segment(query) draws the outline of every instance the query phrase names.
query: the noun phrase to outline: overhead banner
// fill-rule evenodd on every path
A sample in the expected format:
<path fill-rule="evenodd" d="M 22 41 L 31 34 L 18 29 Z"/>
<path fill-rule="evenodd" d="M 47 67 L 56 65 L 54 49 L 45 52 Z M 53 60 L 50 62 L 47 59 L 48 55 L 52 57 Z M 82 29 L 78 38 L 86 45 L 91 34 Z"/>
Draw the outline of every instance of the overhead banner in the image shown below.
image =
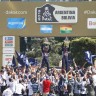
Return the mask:
<path fill-rule="evenodd" d="M 78 36 L 96 36 L 96 7 L 94 2 L 21 2 L 7 2 L 5 3 L 0 3 L 0 7 L 1 11 L 0 12 L 0 16 L 3 18 L 0 18 L 1 23 L 0 26 L 0 36 L 19 36 L 23 37 L 32 36 L 40 37 L 44 36 L 46 37 L 55 36 L 73 36 L 71 37 Z M 12 44 L 6 43 L 5 44 L 3 47 L 14 46 Z M 14 8 L 11 6 L 12 4 L 14 7 Z M 18 42 L 16 39 L 15 42 Z M 72 26 L 69 26 L 70 25 Z"/>
<path fill-rule="evenodd" d="M 35 19 L 36 23 L 77 23 L 78 17 L 78 11 L 77 7 L 64 7 L 56 5 L 51 4 L 47 4 L 41 7 L 36 8 L 35 13 Z"/>

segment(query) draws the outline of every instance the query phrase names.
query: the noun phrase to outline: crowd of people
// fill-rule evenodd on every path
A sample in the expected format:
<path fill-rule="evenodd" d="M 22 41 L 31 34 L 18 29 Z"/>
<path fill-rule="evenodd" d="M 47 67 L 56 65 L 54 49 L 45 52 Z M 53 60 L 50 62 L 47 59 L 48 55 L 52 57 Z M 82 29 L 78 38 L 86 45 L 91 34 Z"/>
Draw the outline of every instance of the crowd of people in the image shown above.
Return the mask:
<path fill-rule="evenodd" d="M 61 68 L 62 69 L 57 70 L 55 67 L 51 68 L 50 69 L 48 73 L 46 67 L 42 68 L 39 66 L 29 66 L 28 68 L 24 67 L 21 67 L 13 68 L 10 66 L 6 66 L 1 68 L 0 75 L 0 87 L 2 96 L 96 96 L 96 64 L 93 65 L 86 68 L 82 67 L 81 68 L 76 65 L 74 61 L 74 67 L 70 66 L 70 67 L 67 73 L 66 70 Z"/>
<path fill-rule="evenodd" d="M 73 62 L 74 66 L 70 66 L 72 65 L 68 63 L 68 48 L 64 42 L 62 45 L 62 66 L 58 71 L 56 67 L 50 68 L 49 59 L 49 53 L 51 49 L 51 47 L 47 39 L 46 42 L 43 43 L 41 47 L 42 53 L 42 63 L 39 65 L 28 65 L 27 67 L 25 63 L 25 66 L 14 67 L 10 66 L 2 67 L 0 73 L 0 84 L 1 92 L 2 96 L 96 96 L 96 61 L 93 65 L 86 68 L 82 67 L 78 67 L 73 58 Z M 45 63 L 46 65 L 48 67 L 45 67 Z M 20 58 L 17 61 L 22 59 Z M 22 60 L 23 61 L 24 57 Z"/>

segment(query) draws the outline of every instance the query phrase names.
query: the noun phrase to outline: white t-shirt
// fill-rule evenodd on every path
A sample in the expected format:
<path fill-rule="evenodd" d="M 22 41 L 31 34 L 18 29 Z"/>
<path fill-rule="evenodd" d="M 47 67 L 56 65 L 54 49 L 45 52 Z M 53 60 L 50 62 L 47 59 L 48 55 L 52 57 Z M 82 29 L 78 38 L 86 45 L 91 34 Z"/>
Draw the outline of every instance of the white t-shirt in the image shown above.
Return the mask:
<path fill-rule="evenodd" d="M 81 82 L 78 82 L 76 79 L 74 87 L 74 93 L 80 94 L 81 90 L 80 91 L 81 87 Z"/>
<path fill-rule="evenodd" d="M 81 84 L 81 94 L 87 94 L 87 88 L 85 87 L 87 83 L 86 81 L 82 81 Z"/>
<path fill-rule="evenodd" d="M 16 86 L 15 93 L 18 94 L 22 94 L 22 90 L 24 90 L 25 89 L 23 85 L 20 83 L 16 84 Z"/>
<path fill-rule="evenodd" d="M 15 93 L 17 82 L 14 80 L 13 82 L 9 82 L 8 85 L 9 87 L 10 85 L 10 89 L 11 89 L 13 93 Z"/>
<path fill-rule="evenodd" d="M 33 94 L 32 83 L 30 82 L 27 87 L 29 91 L 29 94 L 27 95 L 32 95 Z"/>
<path fill-rule="evenodd" d="M 9 82 L 9 78 L 11 78 L 11 75 L 6 77 L 6 83 L 8 87 Z"/>
<path fill-rule="evenodd" d="M 96 86 L 96 75 L 92 75 L 93 83 L 94 86 Z"/>
<path fill-rule="evenodd" d="M 4 90 L 2 96 L 12 96 L 13 94 L 12 90 L 10 88 L 6 88 L 8 89 Z"/>

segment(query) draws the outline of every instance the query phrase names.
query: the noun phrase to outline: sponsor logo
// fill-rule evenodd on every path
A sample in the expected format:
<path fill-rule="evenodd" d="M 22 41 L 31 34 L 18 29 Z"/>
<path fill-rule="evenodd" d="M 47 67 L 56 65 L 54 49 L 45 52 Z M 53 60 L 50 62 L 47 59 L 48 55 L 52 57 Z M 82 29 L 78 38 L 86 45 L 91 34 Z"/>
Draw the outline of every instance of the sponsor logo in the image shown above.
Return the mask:
<path fill-rule="evenodd" d="M 40 25 L 40 32 L 43 33 L 52 33 L 52 25 Z"/>
<path fill-rule="evenodd" d="M 51 4 L 47 4 L 41 7 L 36 8 L 35 13 L 36 17 L 35 15 L 35 19 L 36 23 L 77 23 L 77 16 L 78 12 L 77 7 L 64 7 Z"/>
<path fill-rule="evenodd" d="M 25 28 L 26 24 L 26 22 L 25 18 L 8 18 L 7 21 L 7 27 L 10 29 L 21 29 Z"/>
<path fill-rule="evenodd" d="M 8 53 L 14 53 L 14 48 L 10 47 L 11 48 L 5 47 L 3 49 L 3 53 L 7 54 Z"/>
<path fill-rule="evenodd" d="M 14 44 L 15 40 L 15 37 L 13 36 L 3 36 L 3 47 L 14 47 L 15 45 L 14 46 L 15 42 Z"/>
<path fill-rule="evenodd" d="M 88 18 L 87 21 L 87 28 L 90 29 L 96 29 L 96 18 Z"/>
<path fill-rule="evenodd" d="M 13 37 L 5 37 L 5 40 L 13 40 Z"/>
<path fill-rule="evenodd" d="M 4 12 L 6 13 L 4 14 L 27 14 L 27 11 L 17 11 L 8 10 Z"/>

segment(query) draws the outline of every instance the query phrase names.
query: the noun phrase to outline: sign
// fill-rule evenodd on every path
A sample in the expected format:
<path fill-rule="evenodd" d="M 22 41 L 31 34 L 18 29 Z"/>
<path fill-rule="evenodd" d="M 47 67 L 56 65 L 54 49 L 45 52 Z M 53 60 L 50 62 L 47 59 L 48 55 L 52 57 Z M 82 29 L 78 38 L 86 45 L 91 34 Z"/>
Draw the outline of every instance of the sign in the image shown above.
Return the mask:
<path fill-rule="evenodd" d="M 61 26 L 60 27 L 60 33 L 64 33 L 62 34 L 67 33 L 72 33 L 72 26 L 70 25 L 63 25 Z"/>
<path fill-rule="evenodd" d="M 3 36 L 3 47 L 15 47 L 15 37 L 13 36 Z"/>
<path fill-rule="evenodd" d="M 7 65 L 11 65 L 12 63 L 13 55 L 15 54 L 3 54 L 3 66 Z"/>
<path fill-rule="evenodd" d="M 40 25 L 40 32 L 43 33 L 52 33 L 52 25 Z"/>
<path fill-rule="evenodd" d="M 6 53 L 4 54 L 9 53 L 15 53 L 15 49 L 13 48 L 3 48 L 3 53 Z"/>
<path fill-rule="evenodd" d="M 96 18 L 88 18 L 87 21 L 87 28 L 90 29 L 96 29 Z"/>
<path fill-rule="evenodd" d="M 47 4 L 41 7 L 36 8 L 35 13 L 36 17 L 35 15 L 35 22 L 38 23 L 77 23 L 77 21 L 78 17 L 77 19 L 78 12 L 77 7 L 64 7 L 51 4 Z"/>
<path fill-rule="evenodd" d="M 26 24 L 26 22 L 25 18 L 8 18 L 7 21 L 7 27 L 10 29 L 21 29 L 25 28 Z"/>

